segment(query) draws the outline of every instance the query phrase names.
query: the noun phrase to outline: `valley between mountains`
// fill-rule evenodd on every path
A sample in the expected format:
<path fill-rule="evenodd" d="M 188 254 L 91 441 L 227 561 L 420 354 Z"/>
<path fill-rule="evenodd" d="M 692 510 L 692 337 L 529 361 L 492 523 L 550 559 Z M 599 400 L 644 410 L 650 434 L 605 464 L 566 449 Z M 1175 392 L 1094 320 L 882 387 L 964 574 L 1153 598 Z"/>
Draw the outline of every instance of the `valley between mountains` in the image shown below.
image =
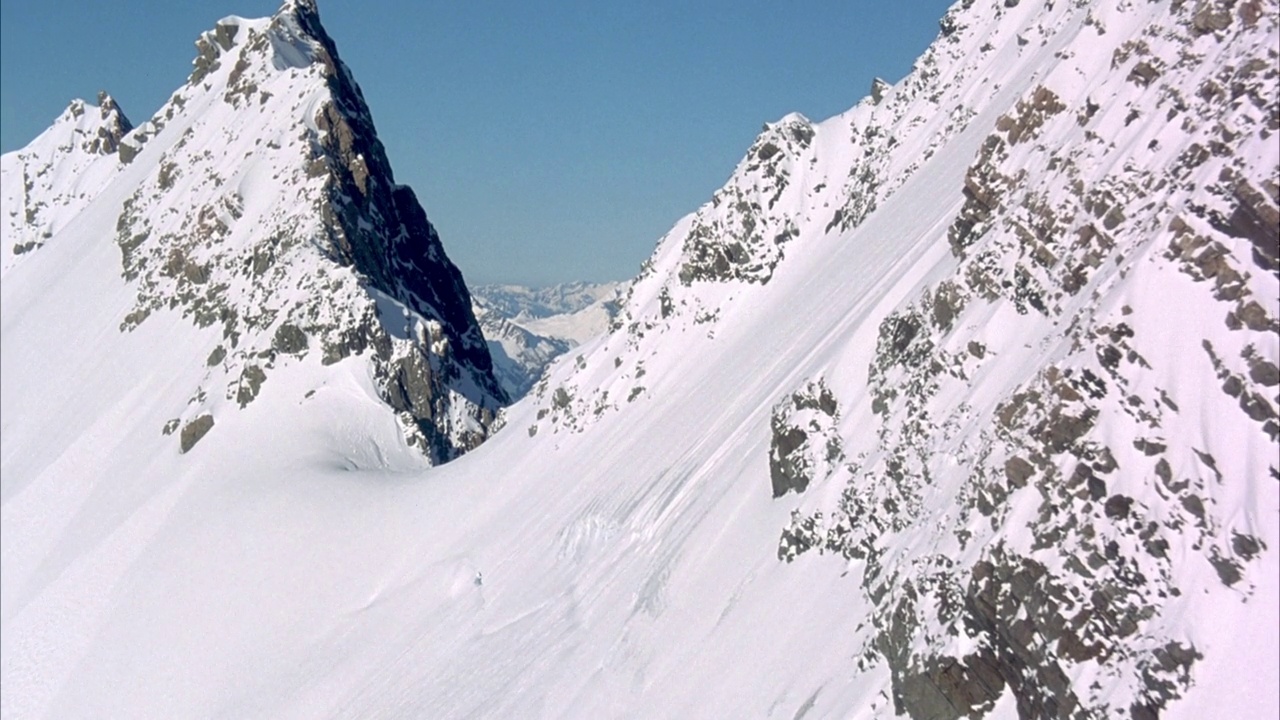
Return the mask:
<path fill-rule="evenodd" d="M 846 112 L 818 121 L 794 113 L 766 124 L 723 187 L 668 231 L 634 279 L 601 285 L 468 287 L 414 191 L 397 182 L 356 79 L 323 26 L 314 0 L 286 0 L 272 18 L 225 18 L 198 39 L 190 78 L 154 116 L 135 126 L 110 96 L 72 103 L 39 138 L 0 159 L 0 441 L 0 714 L 5 718 L 689 717 L 991 719 L 1275 717 L 1280 707 L 1280 171 L 1280 8 L 1271 0 L 959 0 L 940 20 L 938 37 L 900 82 L 874 81 Z"/>

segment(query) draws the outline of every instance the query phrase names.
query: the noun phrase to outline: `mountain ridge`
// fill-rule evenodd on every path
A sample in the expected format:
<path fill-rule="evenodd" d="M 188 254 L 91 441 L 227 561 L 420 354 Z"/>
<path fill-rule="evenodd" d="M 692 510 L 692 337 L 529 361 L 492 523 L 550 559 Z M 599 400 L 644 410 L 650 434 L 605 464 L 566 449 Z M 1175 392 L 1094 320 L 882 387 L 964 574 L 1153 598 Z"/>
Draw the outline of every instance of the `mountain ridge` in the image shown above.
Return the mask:
<path fill-rule="evenodd" d="M 1008 4 L 999 9 L 964 1 L 943 17 L 941 37 L 899 86 L 882 88 L 852 111 L 817 125 L 794 113 L 766 127 L 724 190 L 666 236 L 634 285 L 609 335 L 573 367 L 562 364 L 535 393 L 539 408 L 528 433 L 589 434 L 602 417 L 670 394 L 671 367 L 652 368 L 678 338 L 707 350 L 742 320 L 735 310 L 782 302 L 768 290 L 795 266 L 789 255 L 829 234 L 904 231 L 860 226 L 893 211 L 894 188 L 930 166 L 928 182 L 962 189 L 928 193 L 932 202 L 956 196 L 957 210 L 937 213 L 947 246 L 921 246 L 893 265 L 879 301 L 889 312 L 849 344 L 865 346 L 838 364 L 795 379 L 770 411 L 769 473 L 775 498 L 797 508 L 779 537 L 778 558 L 792 563 L 807 551 L 836 554 L 861 574 L 874 630 L 857 652 L 866 668 L 889 667 L 893 710 L 918 718 L 990 712 L 1011 690 L 1021 717 L 1074 717 L 1082 713 L 1158 715 L 1189 691 L 1201 651 L 1173 621 L 1157 622 L 1181 581 L 1211 567 L 1227 597 L 1249 576 L 1249 591 L 1271 592 L 1268 569 L 1249 565 L 1273 528 L 1253 515 L 1231 522 L 1278 469 L 1247 464 L 1222 471 L 1220 453 L 1247 444 L 1249 464 L 1275 454 L 1277 398 L 1272 379 L 1276 295 L 1275 243 L 1276 186 L 1274 66 L 1274 14 L 1181 7 L 1139 10 L 1125 3 L 1088 8 Z M 867 143 L 851 164 L 847 200 L 824 200 L 823 139 L 846 124 Z M 1212 384 L 1223 380 L 1226 404 L 1208 412 L 1221 423 L 1241 412 L 1231 437 L 1173 417 L 1190 402 L 1168 388 Z M 1163 326 L 1161 310 L 1126 291 L 1129 272 L 1176 298 L 1182 315 L 1197 318 L 1195 343 L 1178 342 Z M 1052 59 L 1004 96 L 999 73 L 980 91 L 954 77 L 980 76 L 985 62 L 1029 53 Z M 1199 380 L 1147 378 L 1163 352 L 1201 356 Z M 1110 684 L 1097 695 L 1065 679 L 1072 665 L 1108 655 Z M 970 148 L 972 163 L 942 170 L 927 161 L 947 145 Z M 795 337 L 820 357 L 849 325 Z M 1031 631 L 1055 649 L 1027 649 L 1027 625 L 1005 625 L 1014 614 L 1029 614 Z M 1057 584 L 1052 602 L 1016 587 L 1026 579 Z M 1070 547 L 1089 563 L 1057 567 L 1054 546 Z M 913 127 L 927 128 L 920 103 L 937 109 L 932 134 L 918 132 L 903 151 Z M 926 517 L 925 527 L 952 528 L 952 540 L 911 532 Z M 1171 561 L 1170 547 L 1194 544 L 1196 560 Z M 868 368 L 865 387 L 850 385 L 848 362 Z M 1219 530 L 1188 542 L 1180 528 L 1206 524 Z M 1083 45 L 1120 33 L 1110 56 Z M 985 328 L 1020 328 L 1026 347 Z M 1204 315 L 1214 302 L 1227 304 L 1225 324 Z M 1134 468 L 1153 463 L 1156 490 Z M 951 85 L 935 85 L 939 66 L 952 74 Z M 801 316 L 822 318 L 823 309 L 808 302 Z M 937 546 L 933 559 L 902 549 Z M 1213 493 L 1229 471 L 1236 489 Z M 1184 200 L 1201 192 L 1217 210 Z M 1166 359 L 1165 374 L 1194 372 Z M 936 488 L 941 481 L 958 494 L 948 502 Z M 815 259 L 834 261 L 829 240 Z M 885 159 L 907 173 L 885 174 Z M 1194 102 L 1177 87 L 1199 88 Z M 823 275 L 813 259 L 801 271 Z M 1225 506 L 1214 521 L 1211 501 Z M 1231 371 L 1223 357 L 1242 358 Z"/>
<path fill-rule="evenodd" d="M 1280 710 L 1274 687 L 1239 680 L 1277 673 L 1280 588 L 1276 436 L 1280 295 L 1276 266 L 1278 13 L 1263 4 L 961 1 L 943 18 L 939 37 L 903 82 L 874 90 L 846 113 L 815 123 L 795 114 L 766 126 L 722 191 L 671 229 L 626 295 L 610 329 L 553 365 L 527 398 L 504 410 L 505 429 L 454 462 L 426 469 L 379 406 L 373 375 L 351 357 L 326 367 L 313 352 L 267 383 L 184 457 L 154 428 L 166 415 L 149 398 L 196 383 L 170 337 L 216 340 L 221 327 L 194 328 L 176 312 L 157 311 L 124 342 L 116 326 L 135 300 L 94 267 L 118 259 L 118 248 L 59 234 L 4 278 L 3 641 L 5 716 L 382 716 L 1020 718 L 1267 716 Z M 93 354 L 61 334 L 74 326 L 92 333 Z"/>
<path fill-rule="evenodd" d="M 88 172 L 104 188 L 140 167 L 152 168 L 124 201 L 114 228 L 125 280 L 138 285 L 136 307 L 119 323 L 122 331 L 132 331 L 162 308 L 179 309 L 199 327 L 221 325 L 223 342 L 205 348 L 211 373 L 195 392 L 194 406 L 176 420 L 181 426 L 208 429 L 217 415 L 205 400 L 223 376 L 231 382 L 225 398 L 243 407 L 253 400 L 278 358 L 304 355 L 315 346 L 327 365 L 370 350 L 382 398 L 398 414 L 408 437 L 436 462 L 445 462 L 486 438 L 506 397 L 493 378 L 492 363 L 470 305 L 469 293 L 410 188 L 397 185 L 361 93 L 320 23 L 313 3 L 285 3 L 274 17 L 255 22 L 231 15 L 199 38 L 190 80 L 149 120 L 131 132 L 116 124 Z M 288 185 L 299 188 L 290 210 L 282 193 L 272 208 L 267 182 L 281 194 Z M 108 97 L 100 112 L 113 118 L 119 110 Z M 60 210 L 71 217 L 82 207 L 66 203 Z M 187 434 L 181 445 L 187 450 L 199 432 Z"/>
<path fill-rule="evenodd" d="M 49 196 L 56 193 L 55 188 L 92 186 L 101 180 L 80 177 L 96 157 L 116 152 L 121 139 L 134 128 L 110 95 L 99 93 L 96 117 L 84 100 L 73 100 L 48 129 L 21 150 L 5 155 L 9 160 L 0 171 L 4 180 L 3 200 L 6 211 L 1 219 L 5 244 L 0 250 L 0 274 L 6 273 L 21 260 L 21 256 L 37 249 L 57 231 L 56 218 L 48 217 Z M 74 191 L 72 195 L 62 194 L 52 201 L 61 206 L 82 206 L 92 199 L 92 190 Z"/>

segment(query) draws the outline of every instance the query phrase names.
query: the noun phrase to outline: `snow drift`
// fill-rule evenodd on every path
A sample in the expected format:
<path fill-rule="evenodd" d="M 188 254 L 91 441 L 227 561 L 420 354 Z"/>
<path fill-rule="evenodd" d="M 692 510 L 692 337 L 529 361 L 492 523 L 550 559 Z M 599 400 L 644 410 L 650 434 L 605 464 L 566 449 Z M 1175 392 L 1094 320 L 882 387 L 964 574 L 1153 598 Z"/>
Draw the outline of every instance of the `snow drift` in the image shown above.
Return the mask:
<path fill-rule="evenodd" d="M 122 280 L 114 226 L 127 193 L 108 189 L 45 243 L 7 271 L 3 289 L 3 712 L 6 717 L 1122 717 L 1274 716 L 1280 705 L 1274 685 L 1241 682 L 1278 673 L 1277 375 L 1278 17 L 1274 3 L 963 0 L 942 19 L 940 35 L 907 77 L 818 124 L 795 114 L 767 126 L 723 189 L 662 239 L 605 334 L 556 363 L 490 441 L 452 463 L 428 469 L 378 402 L 377 375 L 353 356 L 328 366 L 314 352 L 279 367 L 244 410 L 216 414 L 216 426 L 187 455 L 158 431 L 206 377 L 187 361 L 189 343 L 218 344 L 222 329 L 192 325 L 180 307 L 159 307 L 128 333 L 118 325 L 136 307 L 138 280 Z M 277 189 L 269 173 L 243 194 L 245 213 Z M 145 148 L 122 174 L 159 173 L 159 153 Z"/>

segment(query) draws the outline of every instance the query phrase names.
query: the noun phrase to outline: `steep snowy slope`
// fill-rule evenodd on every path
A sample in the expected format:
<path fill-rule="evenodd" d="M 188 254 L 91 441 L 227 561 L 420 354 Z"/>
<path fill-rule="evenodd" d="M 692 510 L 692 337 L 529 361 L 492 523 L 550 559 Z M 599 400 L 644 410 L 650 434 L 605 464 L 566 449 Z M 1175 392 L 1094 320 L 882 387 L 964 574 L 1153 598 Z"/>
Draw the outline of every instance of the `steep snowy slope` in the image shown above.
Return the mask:
<path fill-rule="evenodd" d="M 472 313 L 468 292 L 409 187 L 397 186 L 359 91 L 308 2 L 288 2 L 274 18 L 256 21 L 228 17 L 200 39 L 192 76 L 154 117 L 133 132 L 108 97 L 96 112 L 77 100 L 54 126 L 26 149 L 5 157 L 6 270 L 18 256 L 65 237 L 113 238 L 123 259 L 113 264 L 136 294 L 132 309 L 113 324 L 130 334 L 162 310 L 177 311 L 198 328 L 219 327 L 220 338 L 209 334 L 187 348 L 191 359 L 208 366 L 164 432 L 194 426 L 191 436 L 208 430 L 225 408 L 248 405 L 276 370 L 316 353 L 327 366 L 350 356 L 366 355 L 383 399 L 397 411 L 407 435 L 438 463 L 482 442 L 504 396 L 494 380 L 488 351 Z M 23 315 L 5 308 L 6 333 L 39 332 Z M 25 278 L 6 274 L 6 285 L 32 282 L 41 272 L 33 269 Z"/>
<path fill-rule="evenodd" d="M 23 255 L 37 249 L 60 229 L 62 225 L 92 201 L 114 171 L 114 163 L 97 161 L 116 152 L 121 139 L 133 127 L 112 99 L 104 93 L 99 95 L 97 108 L 91 108 L 82 101 L 73 102 L 54 124 L 22 150 L 0 156 L 0 235 L 4 240 L 0 249 L 0 276 L 4 275 L 21 260 Z"/>
<path fill-rule="evenodd" d="M 119 260 L 114 245 L 60 233 L 4 279 L 3 714 L 7 717 L 990 717 L 1273 717 L 1280 709 L 1278 524 L 1277 369 L 1278 22 L 1275 3 L 963 0 L 943 20 L 943 33 L 907 78 L 821 124 L 793 115 L 767 127 L 726 186 L 663 239 L 608 333 L 554 366 L 538 392 L 508 410 L 506 429 L 456 462 L 419 472 L 393 421 L 348 397 L 375 392 L 353 357 L 322 373 L 314 354 L 270 382 L 186 456 L 148 430 L 164 416 L 149 398 L 192 381 L 162 370 L 179 355 L 167 333 L 195 332 L 173 312 L 155 313 L 124 343 L 114 325 L 133 305 L 99 267 Z M 50 374 L 22 365 L 29 402 L 11 412 L 13 327 Z M 39 429 L 49 440 L 10 443 Z"/>

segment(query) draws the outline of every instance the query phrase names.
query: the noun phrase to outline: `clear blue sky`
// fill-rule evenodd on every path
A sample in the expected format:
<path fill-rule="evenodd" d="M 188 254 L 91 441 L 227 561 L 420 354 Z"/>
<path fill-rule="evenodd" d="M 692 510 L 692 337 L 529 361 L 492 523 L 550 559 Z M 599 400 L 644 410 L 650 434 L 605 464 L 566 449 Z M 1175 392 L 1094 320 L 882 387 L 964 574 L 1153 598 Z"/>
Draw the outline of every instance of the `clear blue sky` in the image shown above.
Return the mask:
<path fill-rule="evenodd" d="M 705 201 L 723 183 L 764 123 L 796 110 L 816 121 L 845 110 L 866 94 L 874 75 L 897 81 L 934 37 L 950 0 L 695 0 L 594 1 L 318 0 L 323 22 L 365 93 L 399 182 L 415 187 L 449 252 L 471 283 L 512 282 L 538 285 L 574 279 L 607 280 L 631 278 L 672 223 Z M 224 15 L 267 16 L 278 8 L 276 0 L 132 0 L 128 3 L 78 0 L 5 0 L 0 6 L 0 150 L 19 149 L 48 125 L 74 96 L 93 99 L 101 88 L 113 95 L 136 125 L 153 114 L 189 74 L 195 38 Z"/>

